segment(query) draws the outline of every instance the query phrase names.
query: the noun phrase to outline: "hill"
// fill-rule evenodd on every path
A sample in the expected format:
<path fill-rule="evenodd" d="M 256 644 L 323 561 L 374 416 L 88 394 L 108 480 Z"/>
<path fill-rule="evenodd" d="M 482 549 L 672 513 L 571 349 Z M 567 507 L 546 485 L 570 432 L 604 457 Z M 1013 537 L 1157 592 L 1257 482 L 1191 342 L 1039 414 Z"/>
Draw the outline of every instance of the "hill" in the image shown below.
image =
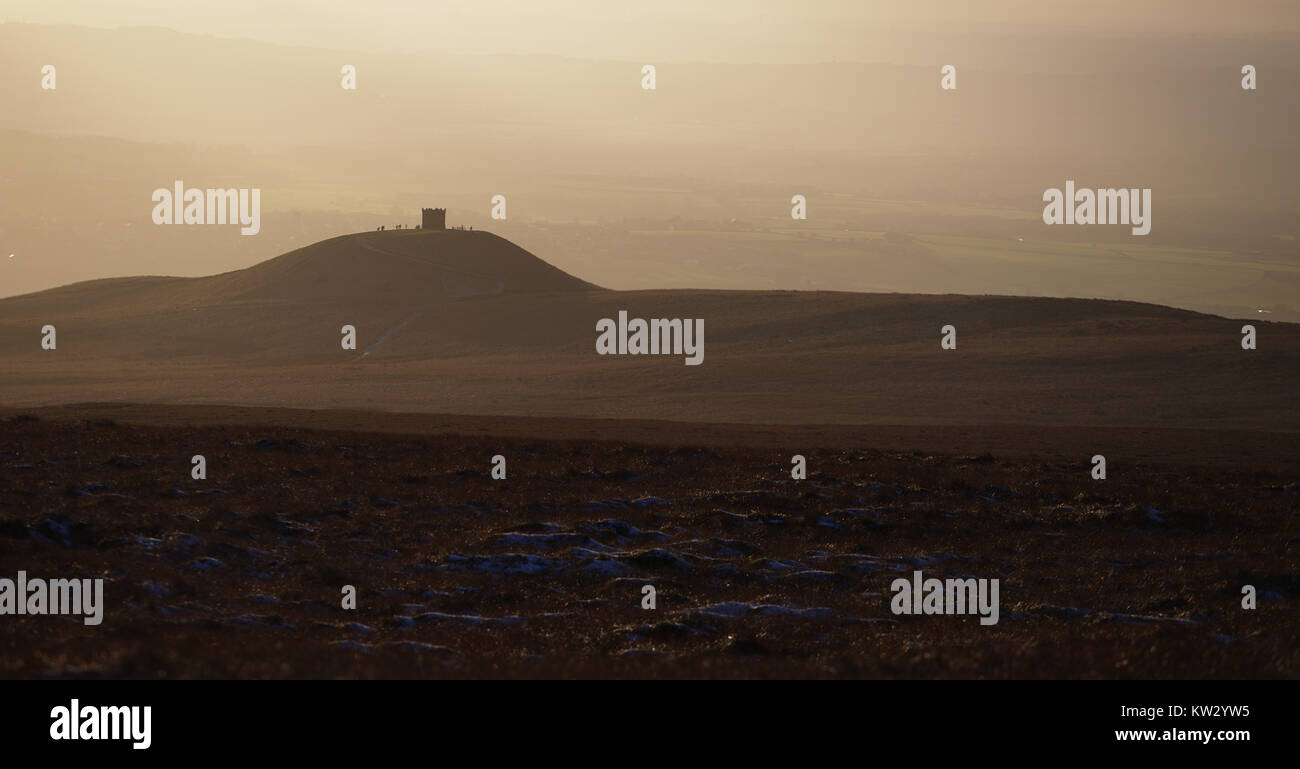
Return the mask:
<path fill-rule="evenodd" d="M 1258 321 L 1259 350 L 1241 349 L 1240 321 L 1134 302 L 1016 297 L 772 291 L 607 291 L 566 274 L 490 232 L 365 232 L 326 240 L 243 270 L 204 278 L 145 278 L 98 280 L 0 301 L 0 404 L 17 407 L 82 402 L 191 403 L 448 413 L 799 424 L 992 424 L 1115 425 L 1300 430 L 1290 390 L 1300 367 L 1300 327 Z M 704 319 L 705 364 L 686 367 L 681 355 L 603 356 L 595 354 L 596 323 L 623 310 L 631 317 Z M 341 350 L 340 331 L 345 324 L 357 328 L 357 350 Z M 940 349 L 940 327 L 957 327 L 958 349 Z M 57 326 L 58 349 L 41 350 L 40 328 Z"/>
<path fill-rule="evenodd" d="M 145 277 L 88 281 L 4 300 L 0 318 L 47 318 L 62 333 L 66 327 L 80 342 L 62 349 L 74 357 L 116 357 L 158 359 L 229 356 L 232 362 L 247 354 L 263 359 L 290 360 L 319 357 L 322 349 L 338 349 L 339 327 L 350 323 L 368 343 L 416 312 L 436 312 L 458 299 L 484 296 L 599 291 L 595 286 L 568 275 L 504 239 L 485 231 L 398 230 L 339 236 L 292 251 L 246 269 L 201 278 Z M 5 349 L 22 348 L 27 329 L 6 324 Z M 331 345 L 313 345 L 309 337 L 331 327 Z"/>

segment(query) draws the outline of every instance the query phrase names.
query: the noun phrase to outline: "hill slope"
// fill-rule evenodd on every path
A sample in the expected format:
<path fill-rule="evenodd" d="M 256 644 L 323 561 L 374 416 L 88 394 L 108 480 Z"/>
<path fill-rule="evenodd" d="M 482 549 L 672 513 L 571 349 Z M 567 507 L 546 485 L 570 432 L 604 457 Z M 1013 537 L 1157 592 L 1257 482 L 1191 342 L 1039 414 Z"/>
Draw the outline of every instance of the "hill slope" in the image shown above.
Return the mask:
<path fill-rule="evenodd" d="M 357 234 L 327 240 L 237 272 L 195 279 L 149 277 L 88 282 L 0 301 L 0 405 L 23 406 L 96 401 L 198 403 L 480 414 L 636 418 L 766 423 L 1147 425 L 1300 430 L 1291 390 L 1300 366 L 1300 327 L 1258 322 L 1259 350 L 1241 350 L 1239 321 L 1133 302 L 986 296 L 719 291 L 607 291 L 565 274 L 491 233 L 401 231 Z M 604 356 L 595 354 L 595 323 L 622 310 L 635 318 L 701 318 L 705 328 L 704 365 L 686 366 L 682 355 Z M 48 322 L 58 328 L 58 350 L 40 349 L 40 328 Z M 940 349 L 940 327 L 950 324 L 958 329 L 958 350 Z M 344 324 L 357 328 L 357 350 L 343 350 L 339 344 Z"/>
<path fill-rule="evenodd" d="M 54 323 L 62 336 L 76 338 L 79 343 L 60 349 L 72 356 L 156 359 L 215 355 L 280 361 L 318 359 L 322 350 L 338 349 L 339 328 L 346 323 L 355 326 L 363 346 L 416 313 L 458 314 L 446 305 L 471 297 L 602 291 L 565 273 L 490 232 L 402 230 L 345 235 L 316 243 L 242 270 L 199 278 L 145 277 L 89 281 L 0 301 L 0 339 L 9 353 L 26 347 L 31 322 Z M 312 344 L 311 339 L 332 328 L 328 345 Z"/>

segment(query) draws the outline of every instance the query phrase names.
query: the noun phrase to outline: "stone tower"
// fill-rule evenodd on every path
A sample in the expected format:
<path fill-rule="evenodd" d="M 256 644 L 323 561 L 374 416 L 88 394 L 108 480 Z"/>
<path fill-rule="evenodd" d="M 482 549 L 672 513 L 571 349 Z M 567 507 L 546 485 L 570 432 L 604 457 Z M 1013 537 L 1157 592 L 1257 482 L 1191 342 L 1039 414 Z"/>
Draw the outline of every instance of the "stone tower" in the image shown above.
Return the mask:
<path fill-rule="evenodd" d="M 422 208 L 422 229 L 427 230 L 445 230 L 445 208 Z"/>

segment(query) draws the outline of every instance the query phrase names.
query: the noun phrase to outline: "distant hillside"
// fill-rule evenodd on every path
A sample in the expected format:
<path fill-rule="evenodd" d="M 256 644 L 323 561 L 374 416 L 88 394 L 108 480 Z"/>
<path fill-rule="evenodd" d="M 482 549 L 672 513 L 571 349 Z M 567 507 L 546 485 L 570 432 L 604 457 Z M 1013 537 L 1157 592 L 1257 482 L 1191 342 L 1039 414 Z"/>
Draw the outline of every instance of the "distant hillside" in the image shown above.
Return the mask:
<path fill-rule="evenodd" d="M 1300 326 L 1258 321 L 1259 350 L 1241 349 L 1241 321 L 1135 302 L 1030 297 L 691 290 L 611 291 L 582 282 L 488 231 L 404 231 L 360 233 L 326 240 L 239 271 L 203 278 L 127 278 L 86 282 L 0 301 L 0 405 L 15 406 L 84 402 L 195 403 L 507 415 L 607 417 L 770 423 L 1151 425 L 1300 430 L 1292 389 L 1300 367 Z M 699 318 L 705 322 L 704 364 L 686 367 L 683 355 L 596 355 L 596 322 L 622 310 L 634 318 Z M 58 349 L 41 350 L 40 328 L 57 326 Z M 958 349 L 940 349 L 940 328 L 956 326 Z M 342 326 L 356 328 L 357 350 L 340 348 Z"/>
<path fill-rule="evenodd" d="M 599 288 L 565 273 L 501 237 L 485 231 L 387 230 L 339 237 L 308 246 L 242 271 L 212 277 L 215 289 L 236 300 L 271 299 L 302 301 L 349 297 L 458 298 L 486 294 L 590 290 Z"/>
<path fill-rule="evenodd" d="M 60 349 L 69 356 L 118 357 L 152 359 L 220 355 L 236 360 L 306 361 L 333 358 L 342 324 L 356 326 L 361 350 L 416 313 L 449 319 L 439 325 L 439 339 L 476 338 L 475 332 L 464 336 L 447 327 L 465 312 L 454 305 L 467 298 L 605 291 L 565 273 L 491 232 L 458 230 L 430 231 L 412 229 L 350 234 L 319 242 L 241 270 L 200 278 L 154 277 L 119 278 L 88 281 L 0 301 L 0 337 L 11 352 L 23 350 L 31 322 L 51 322 L 74 343 Z"/>
<path fill-rule="evenodd" d="M 83 310 L 106 304 L 116 311 L 133 308 L 151 311 L 167 306 L 210 305 L 226 302 L 276 301 L 306 303 L 334 299 L 370 297 L 383 300 L 396 298 L 435 299 L 512 292 L 593 290 L 598 287 L 569 275 L 497 235 L 484 231 L 411 229 L 344 235 L 310 245 L 242 270 L 200 278 L 144 277 L 88 281 L 6 300 L 6 307 L 25 308 L 63 300 Z"/>

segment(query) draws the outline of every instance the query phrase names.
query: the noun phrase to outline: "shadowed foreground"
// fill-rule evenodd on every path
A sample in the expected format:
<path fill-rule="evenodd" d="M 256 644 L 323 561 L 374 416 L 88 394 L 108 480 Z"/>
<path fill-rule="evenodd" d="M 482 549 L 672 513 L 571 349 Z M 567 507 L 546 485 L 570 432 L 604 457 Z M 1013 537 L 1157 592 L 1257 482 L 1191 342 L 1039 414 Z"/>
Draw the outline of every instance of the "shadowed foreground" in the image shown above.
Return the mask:
<path fill-rule="evenodd" d="M 0 577 L 105 577 L 104 624 L 85 628 L 78 617 L 6 617 L 0 640 L 0 675 L 7 677 L 445 677 L 449 676 L 1277 677 L 1300 676 L 1300 579 L 1295 552 L 1296 476 L 1285 461 L 1236 467 L 1228 461 L 1123 462 L 1102 482 L 1089 480 L 1085 456 L 1017 458 L 1014 437 L 993 453 L 860 448 L 784 448 L 771 427 L 760 441 L 715 432 L 707 444 L 348 432 L 283 427 L 153 426 L 17 416 L 0 423 Z M 891 582 L 919 568 L 928 577 L 999 578 L 1000 623 L 985 628 L 974 616 L 895 617 L 889 608 Z M 1187 442 L 1186 436 L 1157 432 L 1143 436 L 1150 451 Z M 808 480 L 790 480 L 790 454 L 808 456 Z M 507 457 L 509 480 L 489 479 L 490 457 Z M 190 480 L 190 456 L 206 456 L 208 480 Z M 1241 609 L 1241 585 L 1259 589 L 1258 610 Z M 358 587 L 358 610 L 339 608 L 344 584 Z M 657 610 L 641 609 L 642 585 L 658 588 Z"/>

